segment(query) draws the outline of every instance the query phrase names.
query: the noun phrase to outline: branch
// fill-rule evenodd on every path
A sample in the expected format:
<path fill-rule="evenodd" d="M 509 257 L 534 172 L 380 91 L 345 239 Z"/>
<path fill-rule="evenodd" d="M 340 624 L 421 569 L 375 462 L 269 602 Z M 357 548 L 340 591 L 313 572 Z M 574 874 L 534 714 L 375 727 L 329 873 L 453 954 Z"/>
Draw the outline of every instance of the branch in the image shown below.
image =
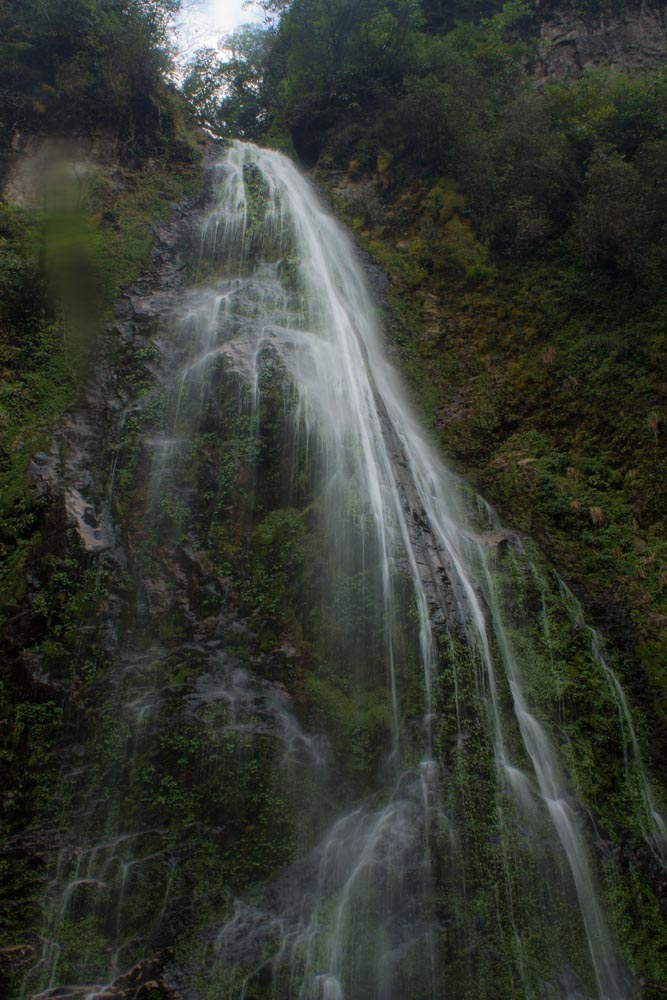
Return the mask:
<path fill-rule="evenodd" d="M 641 980 L 640 984 L 640 988 L 642 991 L 647 990 L 667 995 L 667 986 L 658 983 L 653 981 Z"/>

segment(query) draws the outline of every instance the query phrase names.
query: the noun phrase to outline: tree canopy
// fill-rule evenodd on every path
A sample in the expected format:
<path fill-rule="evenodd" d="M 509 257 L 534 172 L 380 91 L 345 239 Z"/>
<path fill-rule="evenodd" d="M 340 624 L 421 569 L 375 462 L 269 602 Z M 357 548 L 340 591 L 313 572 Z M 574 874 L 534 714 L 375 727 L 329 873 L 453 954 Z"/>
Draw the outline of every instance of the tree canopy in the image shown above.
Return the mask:
<path fill-rule="evenodd" d="M 262 0 L 267 26 L 244 29 L 228 40 L 222 57 L 213 50 L 200 51 L 190 66 L 185 88 L 204 122 L 216 135 L 258 138 L 290 145 L 305 163 L 376 171 L 379 157 L 391 165 L 384 181 L 398 183 L 408 174 L 454 179 L 466 196 L 466 215 L 480 238 L 498 252 L 509 256 L 542 251 L 555 239 L 567 237 L 572 252 L 593 263 L 624 270 L 657 267 L 667 254 L 665 201 L 660 192 L 666 189 L 667 74 L 661 70 L 633 75 L 602 69 L 544 84 L 532 78 L 540 13 L 533 2 L 458 0 Z"/>
<path fill-rule="evenodd" d="M 6 139 L 20 131 L 75 132 L 109 129 L 141 146 L 144 138 L 149 145 L 159 131 L 169 132 L 172 113 L 166 79 L 171 66 L 169 25 L 178 10 L 181 0 L 6 0 L 0 9 L 0 122 Z"/>

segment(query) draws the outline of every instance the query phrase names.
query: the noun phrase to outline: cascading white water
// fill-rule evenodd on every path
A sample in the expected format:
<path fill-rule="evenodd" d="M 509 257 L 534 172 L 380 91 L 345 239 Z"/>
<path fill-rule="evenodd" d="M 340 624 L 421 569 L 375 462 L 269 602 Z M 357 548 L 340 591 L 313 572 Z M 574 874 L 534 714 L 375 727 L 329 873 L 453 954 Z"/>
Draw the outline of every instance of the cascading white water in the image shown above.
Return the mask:
<path fill-rule="evenodd" d="M 452 863 L 456 863 L 456 834 L 446 812 L 448 775 L 442 774 L 433 747 L 437 622 L 444 609 L 449 632 L 464 638 L 477 663 L 477 697 L 488 727 L 499 783 L 496 804 L 501 829 L 519 814 L 535 838 L 546 837 L 550 858 L 573 888 L 587 949 L 592 993 L 602 1000 L 621 1000 L 628 995 L 628 982 L 615 957 L 596 890 L 581 823 L 548 730 L 528 704 L 519 665 L 495 591 L 492 550 L 465 509 L 465 493 L 428 442 L 384 353 L 378 314 L 352 243 L 294 165 L 282 154 L 235 142 L 221 163 L 217 201 L 204 226 L 203 245 L 226 261 L 227 270 L 217 287 L 195 297 L 196 326 L 205 332 L 188 370 L 196 370 L 209 359 L 224 354 L 229 367 L 245 376 L 257 404 L 262 365 L 267 351 L 281 361 L 296 396 L 294 435 L 305 437 L 308 454 L 319 464 L 323 520 L 329 540 L 329 566 L 351 559 L 350 547 L 361 546 L 360 565 L 376 576 L 384 624 L 382 632 L 392 705 L 391 778 L 380 783 L 373 799 L 343 814 L 311 850 L 312 876 L 285 876 L 283 909 L 264 915 L 275 943 L 271 966 L 279 995 L 309 998 L 398 997 L 401 988 L 391 970 L 392 954 L 415 947 L 430 968 L 431 984 L 415 994 L 437 996 L 434 940 L 442 936 L 430 902 L 435 891 L 430 856 L 433 824 L 440 828 L 439 850 L 450 842 Z M 417 626 L 422 695 L 421 787 L 413 777 L 415 745 L 406 750 L 405 709 L 401 702 L 400 617 L 405 611 L 395 581 L 409 577 Z M 243 942 L 262 918 L 239 903 L 233 918 L 219 932 L 218 949 L 224 963 L 243 962 Z M 388 931 L 386 922 L 420 911 L 424 925 L 411 942 Z M 530 975 L 525 973 L 524 996 L 535 995 Z M 355 935 L 361 935 L 366 954 L 360 955 Z M 524 950 L 517 931 L 517 965 Z M 557 995 L 574 996 L 569 986 Z"/>
<path fill-rule="evenodd" d="M 184 995 L 222 1000 L 629 1000 L 633 984 L 615 954 L 598 863 L 590 850 L 592 823 L 560 703 L 568 672 L 551 658 L 550 633 L 559 618 L 577 621 L 583 639 L 574 652 L 605 678 L 603 704 L 614 715 L 619 752 L 628 740 L 623 790 L 658 855 L 664 828 L 625 694 L 568 591 L 550 586 L 521 541 L 503 530 L 488 507 L 444 464 L 422 429 L 384 349 L 381 318 L 355 247 L 309 183 L 286 156 L 248 144 L 232 143 L 216 167 L 213 206 L 203 221 L 196 283 L 152 340 L 161 359 L 159 379 L 123 418 L 137 423 L 134 460 L 115 455 L 111 475 L 135 479 L 132 566 L 143 575 L 130 631 L 121 647 L 89 787 L 74 818 L 68 845 L 54 862 L 45 907 L 42 956 L 25 978 L 21 996 L 57 997 L 60 982 L 86 982 L 72 995 L 96 997 L 159 942 L 171 946 L 183 921 L 188 942 L 180 972 Z"/>

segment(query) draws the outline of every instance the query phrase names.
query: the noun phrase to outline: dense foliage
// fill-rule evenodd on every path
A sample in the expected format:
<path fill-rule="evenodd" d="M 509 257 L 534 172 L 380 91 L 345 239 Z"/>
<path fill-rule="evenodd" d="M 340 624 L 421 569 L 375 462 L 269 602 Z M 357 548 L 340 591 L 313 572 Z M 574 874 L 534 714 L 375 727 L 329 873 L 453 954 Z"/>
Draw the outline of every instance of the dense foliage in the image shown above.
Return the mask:
<path fill-rule="evenodd" d="M 522 0 L 505 3 L 418 3 L 414 0 L 297 0 L 278 8 L 280 19 L 268 28 L 242 31 L 229 42 L 231 57 L 220 61 L 210 49 L 192 62 L 185 91 L 204 108 L 207 126 L 226 135 L 289 137 L 301 159 L 324 166 L 381 172 L 388 192 L 418 176 L 454 178 L 465 196 L 465 209 L 456 216 L 472 223 L 478 240 L 506 257 L 547 251 L 553 241 L 567 234 L 569 250 L 588 263 L 599 263 L 623 271 L 656 272 L 667 255 L 665 186 L 667 157 L 667 76 L 664 70 L 635 77 L 602 69 L 575 78 L 537 86 L 529 73 L 536 57 L 537 12 Z M 435 268 L 457 236 L 441 227 L 428 265 Z"/>
<path fill-rule="evenodd" d="M 245 115 L 242 134 L 284 147 L 318 169 L 362 241 L 390 276 L 392 304 L 401 321 L 395 342 L 425 417 L 442 437 L 444 447 L 513 524 L 538 537 L 554 560 L 598 602 L 599 623 L 615 633 L 627 652 L 632 685 L 651 715 L 656 758 L 663 754 L 667 715 L 664 659 L 667 652 L 667 553 L 663 543 L 667 512 L 667 471 L 664 454 L 667 402 L 664 380 L 667 310 L 663 277 L 667 254 L 667 77 L 665 69 L 623 72 L 606 67 L 543 79 L 539 35 L 544 19 L 555 14 L 591 18 L 639 15 L 639 6 L 597 2 L 418 3 L 413 0 L 295 0 L 290 4 L 266 0 L 268 26 L 235 39 L 234 60 L 219 61 L 214 53 L 192 65 L 186 88 L 193 98 L 208 85 L 207 125 L 222 135 L 238 135 L 238 120 Z M 252 80 L 234 87 L 244 62 L 252 62 Z"/>
<path fill-rule="evenodd" d="M 61 496 L 36 488 L 32 460 L 45 462 L 65 413 L 79 402 L 99 345 L 99 335 L 122 288 L 143 270 L 152 244 L 152 228 L 172 212 L 174 203 L 192 196 L 201 183 L 200 153 L 189 113 L 171 80 L 167 26 L 177 4 L 171 0 L 8 0 L 0 6 L 0 181 L 5 199 L 0 202 L 0 645 L 4 665 L 0 686 L 3 821 L 0 866 L 3 917 L 0 921 L 0 993 L 7 995 L 6 976 L 22 975 L 22 957 L 33 954 L 32 946 L 13 947 L 29 939 L 31 926 L 40 926 L 41 863 L 32 852 L 29 830 L 50 825 L 64 752 L 75 738 L 77 687 L 91 681 L 101 660 L 87 625 L 99 605 L 105 572 L 91 566 L 83 549 L 66 531 Z M 34 668 L 39 661 L 53 682 L 39 683 Z"/>
<path fill-rule="evenodd" d="M 182 87 L 209 132 L 279 145 L 319 168 L 358 236 L 391 277 L 394 346 L 424 414 L 450 454 L 516 528 L 534 536 L 594 604 L 595 620 L 619 643 L 618 671 L 637 714 L 640 742 L 657 776 L 667 743 L 667 475 L 665 471 L 667 307 L 660 279 L 667 254 L 667 77 L 664 71 L 631 75 L 603 69 L 545 83 L 534 82 L 539 19 L 564 4 L 455 0 L 263 0 L 268 26 L 240 29 L 223 52 L 197 52 Z M 125 397 L 146 403 L 124 421 L 114 455 L 116 512 L 137 554 L 157 546 L 171 587 L 161 615 L 140 635 L 140 665 L 169 696 L 138 745 L 132 728 L 118 722 L 109 654 L 91 623 L 117 601 L 133 604 L 132 579 L 110 579 L 68 533 L 60 504 L 35 490 L 29 461 L 52 448 L 53 430 L 77 399 L 97 333 L 122 289 L 143 270 L 155 224 L 199 184 L 193 138 L 170 75 L 168 28 L 177 0 L 5 0 L 0 9 L 0 154 L 8 164 L 27 135 L 108 136 L 116 160 L 64 178 L 66 211 L 0 206 L 0 563 L 0 622 L 7 669 L 0 686 L 6 839 L 0 861 L 8 904 L 0 929 L 0 957 L 20 984 L 23 945 L 44 926 L 38 904 L 47 880 L 41 831 L 64 827 L 70 786 L 62 782 L 62 756 L 85 751 L 91 787 L 102 788 L 129 828 L 140 815 L 155 826 L 144 853 L 167 852 L 175 878 L 173 910 L 205 930 L 179 940 L 179 959 L 210 965 L 206 934 L 221 912 L 231 884 L 245 888 L 280 868 L 293 851 L 291 791 L 273 780 L 271 752 L 261 732 L 230 740 L 222 707 L 203 705 L 200 717 L 178 711 L 206 671 L 201 657 L 180 649 L 185 637 L 207 635 L 224 608 L 224 647 L 251 671 L 286 683 L 303 717 L 330 733 L 345 782 L 360 787 L 386 742 L 387 720 L 380 689 L 353 700 L 345 673 L 316 660 L 314 637 L 326 633 L 327 622 L 311 622 L 305 597 L 318 559 L 312 505 L 277 507 L 285 461 L 279 445 L 286 407 L 281 386 L 265 387 L 259 434 L 236 406 L 238 386 L 228 384 L 158 496 L 150 496 L 140 439 L 161 427 L 163 400 L 155 374 L 156 344 L 119 346 L 115 358 Z M 587 676 L 587 631 L 560 610 L 539 636 L 547 669 L 535 677 L 548 714 L 564 709 L 563 742 L 576 789 L 614 845 L 606 890 L 624 952 L 636 974 L 665 979 L 665 942 L 649 849 L 636 843 L 632 801 L 623 799 L 615 711 L 602 681 Z M 67 973 L 104 946 L 101 910 L 85 921 L 73 908 L 63 937 Z M 145 934 L 150 912 L 163 912 L 163 869 L 155 867 L 125 902 L 129 927 Z M 498 847 L 485 790 L 471 787 L 482 822 L 472 863 L 487 871 Z M 200 533 L 202 577 L 190 555 L 183 564 L 195 583 L 184 588 L 176 553 L 192 523 Z M 442 754 L 455 746 L 451 675 L 442 673 Z M 541 579 L 528 602 L 507 568 L 518 616 L 553 599 Z M 352 623 L 357 599 L 351 591 L 331 606 Z M 138 698 L 143 680 L 129 675 L 118 699 Z M 577 0 L 578 11 L 601 9 L 605 0 Z M 603 810 L 595 789 L 614 788 Z M 191 588 L 196 621 L 181 599 Z"/>
<path fill-rule="evenodd" d="M 37 531 L 45 504 L 37 502 L 26 475 L 29 457 L 46 444 L 63 409 L 74 401 L 101 325 L 122 283 L 134 278 L 145 261 L 151 242 L 148 226 L 163 214 L 169 201 L 181 196 L 199 155 L 182 99 L 167 77 L 171 66 L 168 41 L 169 22 L 178 7 L 178 0 L 8 0 L 0 10 L 0 181 L 12 180 L 12 170 L 25 152 L 23 189 L 0 205 L 0 357 L 2 392 L 0 399 L 0 468 L 3 474 L 0 539 L 4 567 L 0 576 L 0 608 L 11 615 L 24 598 L 23 585 L 18 585 L 30 547 L 40 542 Z M 164 175 L 156 160 L 140 163 L 142 152 L 170 163 L 170 176 Z M 94 136 L 101 138 L 98 153 L 93 154 Z"/>
<path fill-rule="evenodd" d="M 6 0 L 0 11 L 0 148 L 10 144 L 16 133 L 44 132 L 62 134 L 113 131 L 136 151 L 153 148 L 163 135 L 165 146 L 179 128 L 179 109 L 165 77 L 171 67 L 168 28 L 181 0 Z"/>

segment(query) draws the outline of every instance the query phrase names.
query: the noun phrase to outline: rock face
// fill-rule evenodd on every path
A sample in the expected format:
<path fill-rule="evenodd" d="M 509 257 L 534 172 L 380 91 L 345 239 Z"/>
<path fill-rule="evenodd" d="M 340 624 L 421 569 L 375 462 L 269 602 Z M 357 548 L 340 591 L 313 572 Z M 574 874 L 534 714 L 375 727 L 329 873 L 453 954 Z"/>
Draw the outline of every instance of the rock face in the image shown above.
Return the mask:
<path fill-rule="evenodd" d="M 20 207 L 42 207 L 48 198 L 48 204 L 61 203 L 64 196 L 68 207 L 75 205 L 86 181 L 97 172 L 102 172 L 107 184 L 117 188 L 121 186 L 118 142 L 104 136 L 63 139 L 46 135 L 17 133 L 13 136 L 11 147 L 0 170 L 0 195 L 5 202 Z"/>
<path fill-rule="evenodd" d="M 172 958 L 169 950 L 142 960 L 126 973 L 120 976 L 109 985 L 94 994 L 97 1000 L 159 1000 L 183 1000 L 183 996 L 164 974 L 164 964 Z M 65 987 L 52 988 L 42 994 L 43 1000 L 85 1000 L 90 994 L 89 987 Z"/>
<path fill-rule="evenodd" d="M 534 71 L 536 78 L 549 80 L 603 66 L 624 71 L 651 70 L 665 65 L 667 57 L 667 4 L 642 0 L 625 4 L 609 4 L 584 14 L 576 6 L 543 2 L 537 7 L 544 18 L 541 24 L 537 63 Z"/>

